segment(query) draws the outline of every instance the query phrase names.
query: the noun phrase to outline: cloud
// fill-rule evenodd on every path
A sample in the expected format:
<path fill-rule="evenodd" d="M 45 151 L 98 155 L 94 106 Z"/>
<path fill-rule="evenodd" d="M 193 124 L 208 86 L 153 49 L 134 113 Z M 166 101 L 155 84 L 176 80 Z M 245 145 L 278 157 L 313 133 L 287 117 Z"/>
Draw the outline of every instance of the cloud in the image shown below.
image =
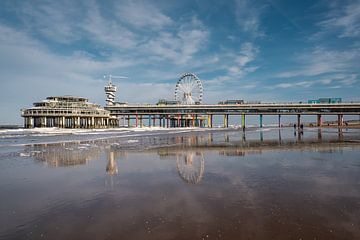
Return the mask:
<path fill-rule="evenodd" d="M 76 4 L 72 1 L 63 1 L 59 2 L 55 1 L 50 1 L 45 4 L 35 4 L 28 2 L 24 2 L 18 5 L 17 14 L 27 28 L 29 32 L 38 33 L 47 38 L 53 41 L 67 44 L 80 39 L 81 37 L 77 31 L 77 24 L 80 19 L 77 15 L 76 8 L 77 10 Z"/>
<path fill-rule="evenodd" d="M 300 87 L 307 88 L 313 85 L 315 83 L 311 81 L 303 81 L 301 82 L 284 83 L 282 83 L 278 84 L 272 87 L 269 88 L 273 89 L 282 88 L 284 89 L 289 88 Z"/>
<path fill-rule="evenodd" d="M 180 65 L 186 65 L 200 51 L 205 47 L 209 37 L 209 31 L 195 15 L 189 14 L 175 22 L 168 16 L 162 12 L 158 5 L 145 1 L 139 0 L 137 1 L 126 1 L 103 3 L 95 1 L 89 1 L 85 4 L 71 1 L 65 1 L 60 3 L 51 1 L 38 4 L 32 4 L 25 2 L 11 5 L 12 10 L 25 26 L 28 34 L 37 38 L 45 37 L 47 40 L 67 45 L 72 48 L 72 43 L 79 41 L 75 44 L 84 44 L 85 51 L 95 52 L 106 57 L 120 53 L 128 57 L 140 59 L 144 62 L 165 61 Z M 105 11 L 103 7 L 113 7 L 115 10 Z M 163 29 L 169 25 L 171 28 Z"/>
<path fill-rule="evenodd" d="M 304 81 L 301 81 L 283 82 L 267 88 L 272 89 L 276 89 L 280 88 L 284 89 L 291 88 L 308 88 L 312 86 L 319 86 L 323 87 L 325 86 L 328 88 L 340 88 L 347 87 L 351 86 L 357 82 L 358 82 L 357 75 L 355 74 L 335 74 L 337 75 L 330 76 L 326 78 L 316 79 Z"/>
<path fill-rule="evenodd" d="M 219 76 L 209 81 L 211 83 L 217 84 L 232 81 L 236 81 L 242 78 L 248 74 L 256 71 L 259 67 L 253 64 L 256 58 L 259 53 L 259 48 L 255 46 L 250 42 L 246 42 L 241 45 L 239 52 L 235 54 L 230 51 L 225 52 L 219 56 L 220 62 L 223 63 L 215 68 L 218 70 L 224 70 L 226 75 Z"/>
<path fill-rule="evenodd" d="M 145 28 L 149 27 L 153 29 L 161 29 L 166 26 L 173 24 L 173 20 L 169 17 L 161 12 L 159 8 L 155 7 L 153 3 L 152 4 L 146 1 L 127 1 L 123 2 L 117 2 L 115 9 L 116 9 L 116 15 L 119 19 L 128 23 L 138 28 Z"/>
<path fill-rule="evenodd" d="M 203 25 L 196 17 L 192 17 L 191 21 L 183 23 L 179 27 L 175 33 L 167 32 L 160 32 L 157 37 L 151 39 L 147 42 L 142 45 L 141 47 L 143 51 L 157 57 L 158 60 L 170 60 L 176 64 L 190 64 L 189 62 L 193 57 L 193 55 L 200 51 L 205 45 L 208 39 L 209 33 L 207 29 Z"/>
<path fill-rule="evenodd" d="M 346 50 L 342 51 L 338 50 L 331 50 L 321 47 L 317 47 L 310 52 L 306 52 L 302 54 L 297 57 L 297 63 L 300 67 L 296 70 L 287 71 L 277 74 L 277 77 L 281 78 L 302 77 L 306 77 L 317 76 L 322 74 L 335 73 L 342 73 L 350 71 L 355 68 L 360 59 L 360 50 Z"/>
<path fill-rule="evenodd" d="M 246 0 L 236 0 L 235 3 L 235 10 L 236 20 L 242 31 L 252 34 L 255 37 L 261 37 L 265 35 L 265 34 L 261 29 L 261 15 L 264 11 L 264 7 L 261 7 L 254 4 L 254 1 Z"/>
<path fill-rule="evenodd" d="M 316 24 L 320 27 L 320 32 L 316 33 L 315 36 L 322 36 L 329 33 L 337 32 L 339 38 L 348 37 L 360 37 L 360 1 L 355 1 L 348 3 L 341 1 L 336 3 L 332 5 L 332 8 L 325 18 L 325 19 Z"/>
<path fill-rule="evenodd" d="M 99 6 L 94 2 L 89 2 L 87 8 L 85 22 L 81 26 L 82 30 L 89 34 L 89 38 L 96 42 L 107 45 L 113 46 L 117 48 L 117 50 L 124 49 L 131 49 L 135 47 L 140 40 L 140 37 L 137 36 L 132 32 L 118 22 L 104 18 L 101 13 Z"/>

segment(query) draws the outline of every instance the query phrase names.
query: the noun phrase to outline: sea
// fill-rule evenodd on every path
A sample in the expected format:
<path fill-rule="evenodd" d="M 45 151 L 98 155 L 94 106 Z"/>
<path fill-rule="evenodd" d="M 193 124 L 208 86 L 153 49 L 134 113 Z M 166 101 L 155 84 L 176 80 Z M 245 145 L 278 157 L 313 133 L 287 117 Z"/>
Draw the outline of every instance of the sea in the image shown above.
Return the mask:
<path fill-rule="evenodd" d="M 40 129 L 0 129 L 0 239 L 228 239 L 360 239 L 360 129 L 340 128 L 302 128 L 265 126 L 243 129 L 235 127 L 227 128 L 162 128 L 158 127 L 99 129 L 95 130 L 46 128 Z"/>

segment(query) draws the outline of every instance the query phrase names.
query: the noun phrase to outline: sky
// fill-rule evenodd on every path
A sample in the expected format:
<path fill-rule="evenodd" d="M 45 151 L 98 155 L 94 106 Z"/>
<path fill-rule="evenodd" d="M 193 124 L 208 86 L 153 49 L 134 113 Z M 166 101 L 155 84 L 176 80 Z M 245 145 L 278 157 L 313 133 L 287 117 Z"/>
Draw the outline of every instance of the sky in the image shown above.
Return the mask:
<path fill-rule="evenodd" d="M 323 97 L 340 97 L 345 101 L 360 101 L 360 1 L 334 0 L 305 0 L 301 1 L 283 0 L 166 0 L 74 1 L 1 0 L 0 7 L 0 124 L 22 124 L 20 109 L 31 107 L 33 102 L 40 101 L 48 96 L 71 95 L 86 97 L 92 102 L 105 105 L 104 85 L 108 82 L 103 76 L 110 74 L 128 77 L 112 80 L 117 87 L 116 101 L 125 101 L 131 103 L 155 103 L 160 99 L 173 99 L 176 82 L 184 72 L 194 73 L 201 79 L 204 89 L 203 103 L 216 103 L 221 100 L 232 99 L 243 99 L 247 101 L 278 102 L 296 102 Z"/>

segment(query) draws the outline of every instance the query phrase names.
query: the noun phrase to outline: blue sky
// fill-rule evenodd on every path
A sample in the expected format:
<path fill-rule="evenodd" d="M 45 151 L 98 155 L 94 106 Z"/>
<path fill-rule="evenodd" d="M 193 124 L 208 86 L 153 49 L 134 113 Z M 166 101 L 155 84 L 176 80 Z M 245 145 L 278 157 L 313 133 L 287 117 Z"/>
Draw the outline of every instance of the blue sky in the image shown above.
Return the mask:
<path fill-rule="evenodd" d="M 114 81 L 118 87 L 117 100 L 138 103 L 154 103 L 161 98 L 173 99 L 176 81 L 183 72 L 194 72 L 204 83 L 204 102 L 211 103 L 226 99 L 238 99 L 268 101 L 304 101 L 321 97 L 340 97 L 348 101 L 359 101 L 360 45 L 360 1 L 327 0 L 321 1 L 250 0 L 218 1 L 213 0 L 177 1 L 164 0 L 152 1 L 28 1 L 2 0 L 0 6 L 0 124 L 13 123 L 22 123 L 19 110 L 30 106 L 34 102 L 52 95 L 77 95 L 87 97 L 93 102 L 105 104 L 104 86 L 106 82 L 103 78 L 104 73 L 129 77 Z"/>

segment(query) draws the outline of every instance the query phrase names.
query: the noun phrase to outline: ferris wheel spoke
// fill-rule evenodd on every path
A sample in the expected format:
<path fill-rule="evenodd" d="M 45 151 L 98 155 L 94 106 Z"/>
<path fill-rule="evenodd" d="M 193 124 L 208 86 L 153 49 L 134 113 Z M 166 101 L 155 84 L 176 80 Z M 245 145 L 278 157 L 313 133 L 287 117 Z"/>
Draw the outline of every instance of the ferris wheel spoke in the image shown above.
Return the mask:
<path fill-rule="evenodd" d="M 192 89 L 191 88 L 191 83 L 189 79 L 188 79 L 186 83 L 187 88 L 188 92 L 189 93 L 190 93 Z"/>
<path fill-rule="evenodd" d="M 192 90 L 196 87 L 196 83 L 194 82 L 192 82 L 190 86 L 190 91 L 194 91 Z"/>
<path fill-rule="evenodd" d="M 186 92 L 186 87 L 182 84 L 180 84 L 178 85 L 180 90 L 184 92 Z"/>

